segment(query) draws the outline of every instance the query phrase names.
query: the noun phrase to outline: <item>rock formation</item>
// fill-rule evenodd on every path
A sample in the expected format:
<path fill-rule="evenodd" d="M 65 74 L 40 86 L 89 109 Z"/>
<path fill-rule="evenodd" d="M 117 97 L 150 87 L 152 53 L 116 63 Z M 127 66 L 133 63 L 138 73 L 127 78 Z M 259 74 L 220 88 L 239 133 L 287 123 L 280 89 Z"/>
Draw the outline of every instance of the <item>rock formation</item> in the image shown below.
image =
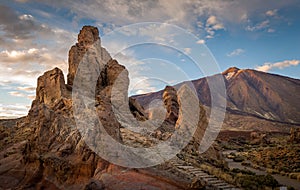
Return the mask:
<path fill-rule="evenodd" d="M 91 46 L 96 46 L 100 49 L 98 57 L 99 60 L 103 60 L 104 63 L 107 63 L 111 58 L 111 57 L 105 48 L 101 47 L 101 41 L 99 36 L 99 32 L 97 28 L 90 26 L 84 26 L 80 32 L 78 36 L 78 43 L 77 43 L 73 46 L 71 48 L 69 52 L 69 57 L 68 61 L 69 65 L 68 76 L 67 84 L 72 86 L 77 70 L 78 67 L 83 57 L 87 52 Z"/>
<path fill-rule="evenodd" d="M 291 127 L 290 134 L 290 142 L 296 143 L 300 143 L 300 128 L 297 128 L 293 127 L 292 129 Z"/>
<path fill-rule="evenodd" d="M 250 143 L 253 144 L 257 145 L 260 144 L 265 144 L 269 143 L 267 136 L 267 134 L 262 132 L 256 131 L 252 132 L 250 134 Z"/>
<path fill-rule="evenodd" d="M 101 158 L 87 146 L 82 134 L 76 127 L 74 112 L 74 98 L 72 101 L 72 89 L 74 91 L 76 80 L 95 80 L 89 75 L 84 75 L 84 79 L 76 76 L 77 72 L 84 72 L 95 67 L 99 75 L 96 82 L 96 88 L 83 87 L 83 91 L 95 91 L 94 100 L 97 115 L 107 133 L 120 143 L 131 142 L 127 139 L 123 139 L 120 131 L 121 125 L 114 112 L 111 99 L 118 101 L 125 99 L 127 104 L 116 109 L 123 109 L 123 106 L 127 106 L 139 122 L 147 120 L 148 116 L 143 107 L 134 99 L 127 97 L 127 90 L 129 82 L 127 69 L 109 56 L 108 52 L 101 46 L 98 29 L 91 26 L 84 26 L 78 36 L 78 42 L 69 50 L 69 70 L 67 84 L 65 84 L 63 72 L 57 68 L 46 72 L 38 78 L 38 84 L 36 90 L 36 98 L 32 103 L 31 109 L 25 118 L 21 118 L 17 125 L 12 129 L 10 142 L 1 143 L 4 147 L 0 151 L 0 188 L 6 189 L 10 188 L 19 189 L 134 189 L 142 187 L 146 189 L 187 189 L 191 179 L 179 177 L 171 172 L 165 171 L 158 167 L 137 170 L 127 169 L 110 163 Z M 163 128 L 162 133 L 175 130 L 182 120 L 180 113 L 180 102 L 175 89 L 167 86 L 162 97 L 167 111 L 165 122 L 169 129 Z M 183 154 L 196 152 L 207 124 L 205 110 L 200 106 L 199 126 L 192 141 L 187 147 Z M 137 136 L 138 140 L 142 145 L 150 146 L 159 139 L 148 140 L 146 136 Z M 124 132 L 123 138 L 131 138 L 136 134 Z M 115 93 L 114 85 L 119 82 L 120 89 Z M 88 130 L 90 123 L 86 123 L 86 131 L 90 133 L 96 133 Z M 83 120 L 87 111 L 77 118 Z M 9 138 L 9 134 L 0 138 Z M 98 135 L 90 135 L 96 139 Z M 124 78 L 119 80 L 120 75 Z"/>
<path fill-rule="evenodd" d="M 59 68 L 55 68 L 55 69 L 45 72 L 44 75 L 40 76 L 38 79 L 37 87 L 36 92 L 36 101 L 40 103 L 44 103 L 46 105 L 51 106 L 51 105 L 56 103 L 57 100 L 59 100 L 64 97 L 66 98 L 70 98 L 70 94 L 67 90 L 66 87 L 63 73 Z"/>

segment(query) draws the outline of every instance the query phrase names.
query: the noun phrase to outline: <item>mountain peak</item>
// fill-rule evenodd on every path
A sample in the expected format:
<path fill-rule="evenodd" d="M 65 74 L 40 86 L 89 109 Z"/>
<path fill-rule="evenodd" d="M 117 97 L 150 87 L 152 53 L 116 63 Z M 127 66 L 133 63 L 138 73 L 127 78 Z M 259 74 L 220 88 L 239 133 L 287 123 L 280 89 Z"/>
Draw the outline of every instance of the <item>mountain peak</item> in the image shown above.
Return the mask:
<path fill-rule="evenodd" d="M 231 67 L 229 68 L 223 72 L 222 71 L 222 75 L 224 75 L 227 80 L 228 80 L 235 76 L 241 71 L 242 71 L 242 70 L 236 67 Z"/>
<path fill-rule="evenodd" d="M 240 69 L 236 67 L 231 67 L 229 68 L 223 72 L 221 73 L 224 75 L 229 74 L 227 73 L 235 72 L 235 73 L 239 71 Z"/>

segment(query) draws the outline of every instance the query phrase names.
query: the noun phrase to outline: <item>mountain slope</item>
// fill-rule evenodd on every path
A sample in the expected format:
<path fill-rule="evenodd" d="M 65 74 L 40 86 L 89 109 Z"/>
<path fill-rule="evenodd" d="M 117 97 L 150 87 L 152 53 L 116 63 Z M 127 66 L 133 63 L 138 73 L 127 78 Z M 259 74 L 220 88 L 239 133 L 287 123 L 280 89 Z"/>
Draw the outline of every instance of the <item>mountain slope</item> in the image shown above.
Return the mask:
<path fill-rule="evenodd" d="M 242 70 L 233 67 L 228 69 L 221 74 L 223 77 L 226 85 L 227 97 L 222 97 L 227 99 L 227 108 L 228 114 L 246 115 L 283 123 L 300 125 L 300 106 L 299 102 L 300 96 L 300 80 L 282 76 L 248 69 Z M 207 80 L 218 82 L 218 75 L 211 76 L 192 81 L 198 94 L 199 100 L 205 105 L 209 107 L 211 103 L 210 92 Z M 153 93 L 138 95 L 133 97 L 145 107 L 147 107 L 147 104 L 153 100 L 161 97 L 162 91 Z"/>

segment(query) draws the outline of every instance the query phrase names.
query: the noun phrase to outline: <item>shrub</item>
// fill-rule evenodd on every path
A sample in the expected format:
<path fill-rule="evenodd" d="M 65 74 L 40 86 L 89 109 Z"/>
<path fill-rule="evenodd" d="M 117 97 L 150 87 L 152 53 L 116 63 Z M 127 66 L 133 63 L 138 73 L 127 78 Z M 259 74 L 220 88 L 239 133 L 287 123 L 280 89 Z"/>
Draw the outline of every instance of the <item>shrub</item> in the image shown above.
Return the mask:
<path fill-rule="evenodd" d="M 274 188 L 278 186 L 279 184 L 275 178 L 272 177 L 274 176 L 268 175 L 242 175 L 244 176 L 239 176 L 237 179 L 237 184 L 238 182 L 241 186 L 243 188 L 247 190 L 254 189 L 261 189 L 264 187 L 269 187 Z"/>
<path fill-rule="evenodd" d="M 243 162 L 244 160 L 245 159 L 241 156 L 235 156 L 237 157 L 233 158 L 233 161 L 238 162 Z"/>

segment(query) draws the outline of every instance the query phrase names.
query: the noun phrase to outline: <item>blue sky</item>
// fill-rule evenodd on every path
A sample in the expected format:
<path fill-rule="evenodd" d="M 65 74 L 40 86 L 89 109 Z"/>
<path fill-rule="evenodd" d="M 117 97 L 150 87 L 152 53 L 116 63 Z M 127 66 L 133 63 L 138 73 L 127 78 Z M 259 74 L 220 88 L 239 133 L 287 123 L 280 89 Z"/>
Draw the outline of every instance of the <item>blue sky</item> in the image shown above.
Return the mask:
<path fill-rule="evenodd" d="M 157 90 L 167 84 L 175 84 L 183 80 L 203 77 L 208 73 L 194 68 L 193 61 L 188 58 L 194 54 L 210 54 L 215 59 L 202 63 L 209 67 L 214 61 L 218 66 L 219 73 L 234 65 L 242 69 L 250 68 L 300 79 L 300 3 L 296 0 L 281 0 L 277 1 L 269 0 L 256 0 L 250 1 L 242 0 L 222 1 L 214 0 L 180 1 L 163 0 L 147 1 L 88 0 L 84 2 L 73 0 L 55 1 L 45 0 L 38 1 L 32 0 L 5 0 L 0 2 L 0 116 L 11 117 L 25 115 L 35 94 L 36 78 L 45 71 L 57 66 L 63 70 L 66 75 L 68 65 L 67 60 L 69 47 L 76 42 L 77 34 L 83 25 L 93 25 L 98 27 L 104 39 L 110 33 L 122 27 L 138 23 L 149 22 L 166 23 L 171 26 L 176 25 L 198 38 L 192 42 L 182 36 L 179 40 L 170 29 L 160 30 L 156 29 L 145 31 L 144 35 L 156 42 L 180 42 L 181 47 L 176 49 L 168 47 L 148 44 L 130 47 L 116 41 L 106 44 L 108 51 L 112 53 L 118 61 L 128 67 L 132 81 L 130 89 L 131 94 Z M 123 52 L 114 52 L 119 48 Z"/>

